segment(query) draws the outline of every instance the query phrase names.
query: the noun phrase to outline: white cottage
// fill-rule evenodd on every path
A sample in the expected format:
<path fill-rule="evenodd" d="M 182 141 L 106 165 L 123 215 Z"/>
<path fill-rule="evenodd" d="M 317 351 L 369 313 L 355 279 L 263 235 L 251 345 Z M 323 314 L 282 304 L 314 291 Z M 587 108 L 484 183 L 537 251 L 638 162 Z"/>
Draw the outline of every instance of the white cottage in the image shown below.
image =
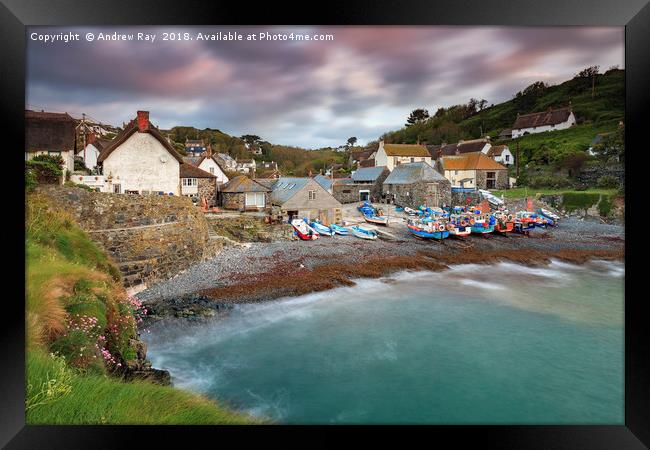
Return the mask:
<path fill-rule="evenodd" d="M 546 111 L 527 114 L 522 115 L 518 115 L 512 129 L 512 139 L 517 138 L 526 134 L 533 134 L 547 131 L 551 131 L 567 129 L 576 124 L 576 118 L 570 106 L 564 108 L 554 109 L 551 107 Z"/>
<path fill-rule="evenodd" d="M 419 162 L 425 162 L 431 165 L 431 156 L 426 146 L 417 144 L 385 144 L 382 139 L 374 158 L 374 166 L 386 166 L 391 172 L 397 166 L 401 164 Z"/>
<path fill-rule="evenodd" d="M 202 156 L 184 157 L 183 160 L 185 163 L 190 164 L 202 170 L 215 176 L 218 184 L 226 184 L 229 180 L 224 170 L 219 162 L 219 160 L 208 151 L 207 153 Z"/>
<path fill-rule="evenodd" d="M 25 161 L 30 160 L 39 155 L 53 155 L 60 156 L 63 160 L 63 176 L 61 179 L 61 184 L 65 179 L 66 173 L 74 171 L 74 154 L 75 150 L 76 122 L 73 118 L 66 113 L 53 113 L 42 111 L 25 110 Z"/>
<path fill-rule="evenodd" d="M 504 165 L 508 166 L 513 165 L 515 160 L 513 155 L 510 151 L 508 146 L 504 145 L 496 145 L 490 147 L 487 152 L 482 152 L 484 153 L 495 161 Z"/>
<path fill-rule="evenodd" d="M 182 158 L 160 132 L 157 128 L 149 122 L 149 111 L 138 111 L 136 119 L 132 120 L 116 138 L 100 154 L 97 161 L 102 173 L 106 178 L 106 191 L 116 193 L 137 193 L 141 194 L 162 193 L 166 195 L 180 195 L 180 166 L 183 162 Z"/>

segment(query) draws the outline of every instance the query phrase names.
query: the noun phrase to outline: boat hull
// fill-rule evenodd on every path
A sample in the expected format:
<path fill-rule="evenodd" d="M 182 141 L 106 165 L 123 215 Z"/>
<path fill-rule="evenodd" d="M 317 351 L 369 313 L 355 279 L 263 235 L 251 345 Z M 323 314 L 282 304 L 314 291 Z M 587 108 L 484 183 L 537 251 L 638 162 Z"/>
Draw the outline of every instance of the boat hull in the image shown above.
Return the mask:
<path fill-rule="evenodd" d="M 494 227 L 494 231 L 503 234 L 511 232 L 514 230 L 514 222 L 507 222 L 504 227 L 498 224 Z"/>
<path fill-rule="evenodd" d="M 354 236 L 362 239 L 371 240 L 375 240 L 377 239 L 377 235 L 368 234 L 354 230 L 352 232 Z"/>
<path fill-rule="evenodd" d="M 469 236 L 471 233 L 471 228 L 469 227 L 465 227 L 465 230 L 461 230 L 457 228 L 455 228 L 451 230 L 449 230 L 449 234 L 451 237 L 462 238 Z"/>
<path fill-rule="evenodd" d="M 408 228 L 409 232 L 417 237 L 424 239 L 430 239 L 441 240 L 447 238 L 450 234 L 448 230 L 429 232 L 409 226 Z"/>
<path fill-rule="evenodd" d="M 492 233 L 494 230 L 494 226 L 489 226 L 485 227 L 481 226 L 473 226 L 475 225 L 471 226 L 471 233 L 478 234 L 485 234 Z"/>
<path fill-rule="evenodd" d="M 364 216 L 366 221 L 367 222 L 379 225 L 387 226 L 388 225 L 388 221 L 387 217 L 380 217 L 374 216 L 370 217 L 368 216 Z"/>

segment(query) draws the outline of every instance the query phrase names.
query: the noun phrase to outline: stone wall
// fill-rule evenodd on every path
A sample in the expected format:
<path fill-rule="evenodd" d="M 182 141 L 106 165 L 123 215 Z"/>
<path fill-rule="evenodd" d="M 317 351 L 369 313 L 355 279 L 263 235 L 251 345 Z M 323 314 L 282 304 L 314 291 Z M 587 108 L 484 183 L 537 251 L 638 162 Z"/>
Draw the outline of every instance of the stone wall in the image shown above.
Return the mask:
<path fill-rule="evenodd" d="M 209 207 L 217 206 L 217 199 L 216 182 L 214 178 L 198 178 L 198 184 L 197 188 L 198 192 L 199 204 L 200 205 L 201 198 L 206 198 Z"/>
<path fill-rule="evenodd" d="M 422 205 L 426 205 L 430 207 L 439 206 L 450 203 L 451 199 L 451 183 L 447 180 L 432 182 L 419 182 L 406 185 L 402 184 L 384 185 L 384 191 L 389 193 L 394 196 L 395 204 L 416 208 Z"/>
<path fill-rule="evenodd" d="M 206 257 L 213 255 L 217 250 L 209 241 L 207 222 L 200 211 L 187 197 L 173 196 L 147 196 L 90 192 L 80 188 L 44 186 L 38 189 L 48 196 L 51 200 L 73 214 L 76 221 L 100 247 L 104 249 L 120 269 L 126 288 L 169 278 Z"/>
<path fill-rule="evenodd" d="M 595 186 L 600 178 L 606 176 L 613 177 L 619 180 L 619 184 L 623 185 L 625 181 L 625 171 L 623 166 L 619 164 L 604 167 L 600 166 L 595 166 L 583 168 L 577 178 L 579 182 L 591 186 Z"/>
<path fill-rule="evenodd" d="M 341 204 L 360 202 L 359 192 L 363 190 L 370 190 L 370 197 L 374 197 L 378 201 L 381 197 L 382 191 L 382 187 L 381 183 L 367 184 L 356 183 L 354 184 L 334 184 L 332 188 L 332 194 Z"/>
<path fill-rule="evenodd" d="M 470 192 L 466 193 L 462 192 L 453 192 L 451 195 L 451 206 L 462 206 L 479 204 L 481 201 L 480 194 L 477 192 Z"/>
<path fill-rule="evenodd" d="M 268 210 L 270 205 L 270 194 L 265 192 L 265 202 L 266 208 L 246 207 L 245 202 L 245 193 L 237 193 L 221 192 L 221 204 L 224 209 L 240 211 L 249 211 Z"/>
<path fill-rule="evenodd" d="M 495 172 L 496 181 L 496 185 L 493 189 L 507 189 L 509 180 L 508 177 L 508 170 L 495 170 L 491 171 L 481 170 L 476 170 L 476 188 L 481 189 L 487 190 L 487 172 Z"/>
<path fill-rule="evenodd" d="M 208 224 L 214 235 L 228 238 L 237 242 L 272 242 L 286 240 L 290 240 L 293 235 L 293 228 L 287 223 L 273 224 L 266 223 L 263 216 L 247 214 L 229 214 L 225 215 L 209 215 L 206 217 Z"/>

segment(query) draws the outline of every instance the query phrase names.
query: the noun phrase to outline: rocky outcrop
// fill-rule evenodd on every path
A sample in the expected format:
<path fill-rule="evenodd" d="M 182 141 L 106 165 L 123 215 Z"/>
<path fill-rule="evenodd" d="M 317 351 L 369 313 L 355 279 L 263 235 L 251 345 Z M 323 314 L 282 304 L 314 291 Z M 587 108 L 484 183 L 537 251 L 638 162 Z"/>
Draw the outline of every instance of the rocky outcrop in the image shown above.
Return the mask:
<path fill-rule="evenodd" d="M 136 380 L 147 381 L 163 385 L 171 385 L 171 378 L 170 373 L 166 370 L 157 369 L 152 367 L 150 362 L 146 358 L 147 347 L 145 342 L 135 339 L 129 339 L 129 345 L 135 352 L 136 356 L 134 359 L 126 360 L 121 370 L 116 373 L 126 381 L 134 381 Z"/>

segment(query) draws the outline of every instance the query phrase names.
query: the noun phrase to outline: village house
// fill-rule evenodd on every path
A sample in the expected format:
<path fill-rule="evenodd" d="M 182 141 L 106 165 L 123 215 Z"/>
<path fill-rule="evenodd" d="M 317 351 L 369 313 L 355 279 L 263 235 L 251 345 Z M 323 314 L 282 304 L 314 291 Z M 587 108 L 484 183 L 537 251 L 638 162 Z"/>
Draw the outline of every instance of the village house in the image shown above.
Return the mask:
<path fill-rule="evenodd" d="M 229 155 L 225 153 L 218 153 L 214 156 L 222 168 L 227 172 L 236 172 L 237 167 L 237 163 L 235 159 L 234 159 Z"/>
<path fill-rule="evenodd" d="M 342 179 L 335 179 L 331 188 L 333 196 L 341 203 L 350 203 L 362 201 L 378 201 L 382 196 L 382 185 L 384 181 L 390 173 L 386 166 L 376 166 L 375 167 L 361 168 L 355 171 L 350 178 Z"/>
<path fill-rule="evenodd" d="M 183 163 L 182 158 L 154 125 L 149 122 L 149 111 L 138 111 L 136 119 L 132 120 L 116 138 L 107 145 L 98 157 L 97 161 L 106 182 L 104 192 L 150 194 L 181 195 L 180 176 L 180 167 Z"/>
<path fill-rule="evenodd" d="M 198 156 L 205 152 L 208 149 L 209 145 L 202 139 L 191 140 L 186 138 L 185 145 L 185 150 L 188 155 Z"/>
<path fill-rule="evenodd" d="M 433 168 L 428 162 L 420 162 L 401 164 L 394 169 L 383 182 L 383 193 L 396 204 L 416 208 L 421 205 L 426 205 L 430 207 L 438 207 L 451 202 L 451 183 Z"/>
<path fill-rule="evenodd" d="M 202 156 L 191 156 L 183 157 L 184 163 L 192 165 L 215 176 L 217 183 L 222 184 L 227 183 L 229 180 L 224 170 L 221 166 L 219 161 L 212 153 L 209 148 Z"/>
<path fill-rule="evenodd" d="M 490 157 L 495 161 L 506 166 L 514 165 L 514 157 L 510 151 L 508 146 L 504 145 L 497 145 L 495 146 L 491 146 L 485 154 Z"/>
<path fill-rule="evenodd" d="M 245 159 L 247 160 L 237 160 L 237 164 L 236 169 L 237 172 L 249 174 L 250 173 L 255 173 L 256 169 L 256 161 L 253 159 L 249 159 L 251 160 Z"/>
<path fill-rule="evenodd" d="M 452 156 L 480 152 L 490 157 L 496 161 L 503 164 L 508 165 L 514 164 L 514 157 L 506 145 L 500 145 L 494 146 L 491 144 L 490 137 L 486 137 L 472 140 L 461 140 L 456 144 L 426 145 L 433 159 L 436 160 L 442 156 Z"/>
<path fill-rule="evenodd" d="M 85 167 L 92 171 L 95 171 L 97 167 L 97 160 L 99 155 L 112 140 L 108 139 L 98 138 L 94 132 L 92 132 L 87 134 L 86 139 L 86 146 L 77 156 L 83 160 Z"/>
<path fill-rule="evenodd" d="M 390 172 L 396 167 L 401 164 L 419 162 L 425 162 L 431 165 L 431 156 L 425 145 L 415 144 L 385 144 L 383 140 L 379 142 L 379 147 L 374 158 L 376 166 L 386 166 Z"/>
<path fill-rule="evenodd" d="M 262 211 L 270 208 L 270 195 L 271 189 L 263 184 L 249 178 L 244 175 L 240 175 L 233 178 L 227 183 L 223 187 L 221 191 L 221 204 L 224 209 L 235 210 L 243 212 L 246 211 Z"/>
<path fill-rule="evenodd" d="M 503 130 L 502 130 L 499 135 L 498 138 L 500 140 L 507 140 L 512 139 L 512 130 L 511 128 L 507 128 Z"/>
<path fill-rule="evenodd" d="M 306 218 L 309 220 L 319 220 L 327 225 L 341 221 L 342 217 L 341 209 L 342 205 L 313 178 L 281 177 L 272 185 L 272 191 L 270 197 L 271 203 L 281 208 L 282 214 L 292 218 Z"/>
<path fill-rule="evenodd" d="M 348 166 L 350 169 L 354 169 L 358 167 L 363 161 L 367 160 L 372 159 L 373 161 L 372 165 L 374 165 L 374 157 L 376 152 L 372 150 L 363 150 L 359 151 L 351 151 L 348 162 Z"/>
<path fill-rule="evenodd" d="M 334 180 L 331 176 L 326 176 L 322 174 L 317 174 L 314 178 L 315 181 L 325 189 L 328 193 L 332 194 L 332 187 Z M 342 179 L 337 180 L 338 181 Z"/>
<path fill-rule="evenodd" d="M 438 159 L 438 171 L 443 174 L 451 183 L 452 188 L 491 189 L 504 189 L 508 187 L 509 181 L 507 168 L 492 159 L 488 156 L 480 152 L 474 152 L 460 155 L 444 156 Z"/>
<path fill-rule="evenodd" d="M 66 179 L 66 175 L 74 170 L 74 160 L 76 141 L 76 120 L 66 113 L 55 113 L 40 111 L 25 110 L 25 161 L 30 160 L 39 155 L 57 155 L 63 159 L 63 174 L 61 184 Z"/>
<path fill-rule="evenodd" d="M 546 111 L 520 115 L 519 113 L 512 128 L 512 139 L 517 138 L 526 134 L 532 134 L 551 131 L 567 129 L 576 124 L 576 118 L 570 106 L 562 108 L 554 109 L 551 107 Z"/>
<path fill-rule="evenodd" d="M 217 204 L 218 180 L 217 176 L 191 164 L 185 163 L 180 165 L 181 196 L 196 197 L 199 203 L 204 199 L 209 207 L 216 206 Z"/>

